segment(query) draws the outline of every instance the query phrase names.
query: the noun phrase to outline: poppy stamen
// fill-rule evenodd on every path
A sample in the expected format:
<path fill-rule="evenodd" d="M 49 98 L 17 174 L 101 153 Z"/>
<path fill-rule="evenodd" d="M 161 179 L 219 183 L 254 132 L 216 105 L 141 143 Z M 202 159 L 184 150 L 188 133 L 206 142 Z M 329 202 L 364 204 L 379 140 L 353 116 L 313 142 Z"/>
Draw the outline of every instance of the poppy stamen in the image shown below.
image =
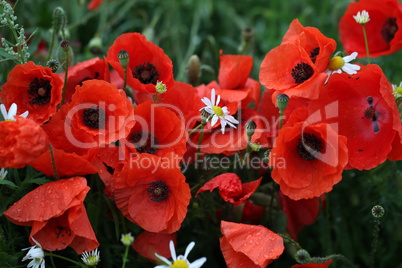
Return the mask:
<path fill-rule="evenodd" d="M 316 61 L 317 56 L 319 55 L 320 49 L 321 48 L 317 47 L 313 49 L 310 53 L 310 58 L 314 64 Z"/>
<path fill-rule="evenodd" d="M 46 104 L 50 102 L 52 85 L 51 87 L 50 81 L 42 78 L 35 78 L 29 85 L 29 90 L 27 90 L 27 93 L 33 97 L 31 97 L 32 99 L 28 102 L 31 104 L 36 104 L 41 105 Z"/>
<path fill-rule="evenodd" d="M 393 39 L 395 35 L 398 30 L 398 26 L 396 22 L 397 19 L 394 17 L 389 17 L 384 23 L 382 28 L 381 30 L 381 34 L 384 40 L 388 43 L 390 43 Z"/>
<path fill-rule="evenodd" d="M 77 85 L 82 86 L 84 81 L 96 79 L 98 79 L 100 75 L 99 72 L 95 72 L 95 74 L 93 78 L 89 77 L 86 77 L 82 79 L 78 84 L 77 82 Z"/>
<path fill-rule="evenodd" d="M 364 118 L 366 118 L 371 120 L 373 124 L 373 129 L 375 134 L 376 133 L 380 131 L 380 129 L 377 120 L 377 112 L 373 104 L 373 99 L 370 95 L 367 99 L 367 101 L 370 107 L 365 110 L 363 119 Z"/>
<path fill-rule="evenodd" d="M 158 146 L 157 148 L 158 142 L 158 138 L 157 138 L 150 133 L 146 132 L 136 132 L 131 135 L 130 142 L 135 145 L 134 146 L 135 148 L 140 154 L 145 153 L 152 154 L 156 154 L 158 151 Z"/>
<path fill-rule="evenodd" d="M 132 73 L 134 78 L 138 79 L 141 83 L 146 84 L 152 84 L 156 85 L 157 82 L 159 77 L 159 74 L 155 66 L 150 63 L 146 62 L 146 63 L 139 65 L 135 67 L 133 72 Z"/>
<path fill-rule="evenodd" d="M 169 194 L 169 188 L 167 184 L 165 182 L 161 181 L 154 181 L 150 183 L 150 184 L 147 188 L 148 196 L 152 201 L 159 202 L 163 201 L 167 199 Z"/>
<path fill-rule="evenodd" d="M 104 110 L 94 106 L 92 107 L 84 110 L 83 115 L 83 120 L 85 125 L 91 128 L 96 129 L 100 129 L 104 128 L 106 119 Z"/>
<path fill-rule="evenodd" d="M 297 146 L 297 152 L 299 156 L 303 159 L 310 161 L 310 160 L 314 160 L 318 158 L 319 154 L 323 153 L 323 149 L 324 149 L 322 141 L 316 135 L 307 133 L 303 133 L 302 138 L 298 139 L 299 143 Z"/>
<path fill-rule="evenodd" d="M 295 83 L 299 84 L 302 83 L 307 80 L 314 74 L 314 70 L 313 69 L 309 64 L 305 63 L 298 63 L 293 69 L 292 67 L 292 72 L 291 74 L 295 81 Z"/>

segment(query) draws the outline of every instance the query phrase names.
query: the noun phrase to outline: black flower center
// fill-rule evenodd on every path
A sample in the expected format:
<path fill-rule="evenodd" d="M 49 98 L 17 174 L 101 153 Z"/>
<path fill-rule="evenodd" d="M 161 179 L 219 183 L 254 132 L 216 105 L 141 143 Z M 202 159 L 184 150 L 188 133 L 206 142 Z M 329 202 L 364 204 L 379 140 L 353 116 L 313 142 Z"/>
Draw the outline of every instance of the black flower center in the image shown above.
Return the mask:
<path fill-rule="evenodd" d="M 307 80 L 314 74 L 314 70 L 313 69 L 309 64 L 305 63 L 299 63 L 293 68 L 292 69 L 292 76 L 297 84 L 298 84 L 302 83 Z"/>
<path fill-rule="evenodd" d="M 95 74 L 93 78 L 89 77 L 86 77 L 82 79 L 78 84 L 77 82 L 77 85 L 82 86 L 84 81 L 96 79 L 98 79 L 100 75 L 99 72 L 95 72 Z"/>
<path fill-rule="evenodd" d="M 398 26 L 396 22 L 397 19 L 394 17 L 389 17 L 384 23 L 382 28 L 381 30 L 381 34 L 384 40 L 388 43 L 393 39 L 395 35 L 398 30 Z"/>
<path fill-rule="evenodd" d="M 310 58 L 314 64 L 316 61 L 317 56 L 319 55 L 320 49 L 321 48 L 317 47 L 313 49 L 310 53 Z"/>
<path fill-rule="evenodd" d="M 364 117 L 362 118 L 366 118 L 371 120 L 373 125 L 373 129 L 375 133 L 379 132 L 380 130 L 377 120 L 377 112 L 373 104 L 373 99 L 370 95 L 367 99 L 368 105 L 369 103 L 369 108 L 367 108 L 364 112 Z"/>
<path fill-rule="evenodd" d="M 297 151 L 299 156 L 303 159 L 310 161 L 310 160 L 314 160 L 318 158 L 319 154 L 323 153 L 323 149 L 324 149 L 322 140 L 318 138 L 315 134 L 303 133 L 302 138 L 298 139 L 299 143 L 297 146 Z"/>
<path fill-rule="evenodd" d="M 162 181 L 154 181 L 150 183 L 150 184 L 147 188 L 148 197 L 153 201 L 158 202 L 159 202 L 163 201 L 167 199 L 169 194 L 169 188 L 167 184 L 166 186 L 166 183 Z"/>
<path fill-rule="evenodd" d="M 29 103 L 32 104 L 36 104 L 41 105 L 46 104 L 50 102 L 52 85 L 51 87 L 50 82 L 51 81 L 41 78 L 35 78 L 29 85 L 29 90 L 27 90 L 27 94 L 31 95 Z"/>
<path fill-rule="evenodd" d="M 99 107 L 93 107 L 95 106 L 92 107 L 84 110 L 83 113 L 83 120 L 85 125 L 91 128 L 96 129 L 100 129 L 104 128 L 106 119 L 104 110 L 103 109 L 99 109 Z"/>
<path fill-rule="evenodd" d="M 134 133 L 133 133 L 129 140 L 135 146 L 136 150 L 140 153 L 146 153 L 153 154 L 157 153 L 158 149 L 157 150 L 158 140 L 156 137 L 149 133 L 145 132 L 136 132 Z"/>
<path fill-rule="evenodd" d="M 134 78 L 138 79 L 141 83 L 146 84 L 156 84 L 159 77 L 159 74 L 155 66 L 147 62 L 146 63 L 139 65 L 135 67 L 133 72 L 132 73 Z"/>

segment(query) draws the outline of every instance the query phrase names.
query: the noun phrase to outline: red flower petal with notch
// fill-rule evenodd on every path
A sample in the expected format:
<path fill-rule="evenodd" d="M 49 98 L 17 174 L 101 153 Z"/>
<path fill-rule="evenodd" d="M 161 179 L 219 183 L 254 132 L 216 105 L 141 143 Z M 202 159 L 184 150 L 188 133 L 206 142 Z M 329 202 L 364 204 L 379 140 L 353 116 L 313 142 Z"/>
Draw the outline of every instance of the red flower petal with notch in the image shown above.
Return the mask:
<path fill-rule="evenodd" d="M 135 90 L 153 94 L 156 92 L 155 87 L 156 83 L 160 81 L 165 84 L 168 90 L 174 86 L 173 69 L 172 62 L 162 49 L 153 43 L 147 40 L 145 36 L 139 33 L 126 33 L 121 35 L 117 38 L 109 49 L 107 55 L 106 60 L 120 75 L 123 79 L 124 75 L 123 67 L 120 64 L 118 55 L 121 50 L 125 50 L 129 55 L 129 62 L 127 68 L 127 84 Z"/>
<path fill-rule="evenodd" d="M 132 247 L 137 253 L 154 263 L 159 263 L 160 260 L 155 256 L 155 252 L 159 255 L 167 258 L 171 258 L 171 252 L 169 246 L 170 241 L 173 241 L 174 245 L 177 245 L 177 233 L 169 234 L 159 233 L 155 233 L 144 231 L 136 237 Z"/>
<path fill-rule="evenodd" d="M 265 227 L 260 225 L 251 225 L 221 221 L 221 231 L 223 235 L 220 239 L 220 247 L 228 268 L 241 268 L 245 267 L 252 268 L 265 268 L 282 254 L 284 250 L 284 243 L 282 237 L 276 234 Z"/>
<path fill-rule="evenodd" d="M 248 199 L 256 190 L 260 184 L 262 177 L 257 180 L 250 182 L 246 183 L 242 183 L 239 177 L 234 173 L 224 173 L 212 179 L 203 185 L 197 192 L 195 198 L 200 193 L 204 191 L 208 191 L 208 189 L 211 193 L 214 189 L 219 188 L 219 194 L 222 198 L 225 201 L 235 205 L 239 205 Z"/>
<path fill-rule="evenodd" d="M 8 110 L 12 104 L 16 103 L 18 107 L 17 115 L 29 110 L 28 118 L 31 119 L 39 124 L 42 124 L 49 120 L 52 115 L 56 113 L 57 105 L 61 104 L 63 83 L 58 74 L 53 73 L 50 68 L 37 65 L 31 61 L 22 65 L 16 65 L 10 72 L 6 83 L 2 86 L 2 90 L 0 93 L 0 98 Z"/>
<path fill-rule="evenodd" d="M 78 254 L 91 251 L 98 247 L 99 245 L 88 218 L 83 201 L 89 189 L 85 178 L 81 177 L 73 177 L 75 178 L 66 179 L 50 182 L 40 186 L 27 194 L 8 209 L 4 214 L 9 220 L 15 224 L 25 226 L 32 226 L 30 237 L 32 237 L 40 243 L 43 249 L 51 251 L 60 250 L 64 249 L 68 246 L 72 247 Z"/>

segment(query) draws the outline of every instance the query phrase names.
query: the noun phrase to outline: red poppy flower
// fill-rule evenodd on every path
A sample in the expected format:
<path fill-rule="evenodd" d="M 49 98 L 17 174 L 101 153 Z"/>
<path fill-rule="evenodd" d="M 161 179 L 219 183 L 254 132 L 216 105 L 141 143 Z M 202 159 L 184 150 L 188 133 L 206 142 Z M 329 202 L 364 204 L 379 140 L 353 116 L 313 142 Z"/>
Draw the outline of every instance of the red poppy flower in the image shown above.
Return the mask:
<path fill-rule="evenodd" d="M 155 232 L 172 233 L 178 230 L 187 213 L 187 207 L 191 197 L 189 185 L 185 181 L 185 176 L 181 173 L 177 162 L 169 161 L 150 154 L 140 154 L 134 158 L 124 166 L 122 170 L 115 178 L 115 187 L 114 196 L 117 206 L 122 212 L 124 216 L 144 229 L 151 232 Z"/>
<path fill-rule="evenodd" d="M 242 214 L 241 222 L 252 224 L 258 224 L 261 220 L 263 216 L 264 212 L 264 207 L 259 205 L 254 204 L 253 202 L 248 199 L 244 203 Z"/>
<path fill-rule="evenodd" d="M 342 172 L 348 161 L 348 157 L 346 144 L 347 140 L 344 136 L 340 136 L 332 129 L 330 125 L 323 123 L 322 124 L 310 125 L 306 122 L 300 122 L 290 126 L 284 126 L 280 131 L 270 155 L 269 164 L 274 167 L 271 176 L 280 186 L 282 192 L 290 198 L 296 200 L 317 197 L 332 190 L 333 185 L 339 182 L 342 178 Z"/>
<path fill-rule="evenodd" d="M 40 124 L 42 124 L 47 121 L 56 111 L 57 105 L 61 102 L 63 83 L 57 74 L 53 73 L 50 68 L 36 65 L 32 62 L 29 62 L 22 65 L 16 65 L 9 74 L 7 82 L 2 86 L 2 90 L 0 93 L 0 98 L 8 110 L 12 103 L 16 103 L 18 107 L 18 115 L 28 110 L 29 112 L 28 118 L 33 120 Z"/>
<path fill-rule="evenodd" d="M 75 153 L 69 153 L 62 150 L 53 147 L 54 156 L 56 168 L 58 173 L 59 177 L 64 177 L 79 176 L 98 173 L 98 171 L 91 162 L 94 156 L 94 151 L 90 151 L 85 155 L 78 155 Z M 33 161 L 29 165 L 48 176 L 55 177 L 49 149 L 47 150 Z"/>
<path fill-rule="evenodd" d="M 221 221 L 221 231 L 224 236 L 220 238 L 220 247 L 228 268 L 247 267 L 264 268 L 281 255 L 284 250 L 283 238 L 266 228 L 260 225 L 250 225 Z"/>
<path fill-rule="evenodd" d="M 327 76 L 324 72 L 329 62 L 329 57 L 335 49 L 336 44 L 334 40 L 326 37 L 315 28 L 308 27 L 304 27 L 295 19 L 290 26 L 288 31 L 285 35 L 283 43 L 267 53 L 261 64 L 260 76 L 260 82 L 269 89 L 275 89 L 274 98 L 279 94 L 284 93 L 290 97 L 294 96 L 312 99 L 317 98 L 321 87 L 323 86 Z"/>
<path fill-rule="evenodd" d="M 400 131 L 398 136 L 396 134 L 394 140 L 392 144 L 392 148 L 390 152 L 387 157 L 389 160 L 393 161 L 402 160 L 402 140 L 401 135 L 402 137 L 402 131 Z"/>
<path fill-rule="evenodd" d="M 172 257 L 169 246 L 170 241 L 174 241 L 173 242 L 176 247 L 177 241 L 177 233 L 172 234 L 154 233 L 145 231 L 136 237 L 132 247 L 137 253 L 154 263 L 158 263 L 159 259 L 155 256 L 155 252 L 156 253 L 169 259 Z"/>
<path fill-rule="evenodd" d="M 303 199 L 295 201 L 289 198 L 280 191 L 279 190 L 278 195 L 282 210 L 285 214 L 287 219 L 287 229 L 290 235 L 293 239 L 297 240 L 297 234 L 302 230 L 304 226 L 313 224 L 319 214 L 320 202 L 319 198 Z"/>
<path fill-rule="evenodd" d="M 134 116 L 136 123 L 127 136 L 125 140 L 120 142 L 122 146 L 126 145 L 132 153 L 144 153 L 153 154 L 161 157 L 172 152 L 181 157 L 182 157 L 186 150 L 186 143 L 188 135 L 184 128 L 184 123 L 178 118 L 174 112 L 169 109 L 150 101 L 148 101 L 137 106 L 135 110 L 135 116 Z"/>
<path fill-rule="evenodd" d="M 16 121 L 4 121 L 0 122 L 0 168 L 21 168 L 35 160 L 40 155 L 45 151 L 48 145 L 48 138 L 46 134 L 42 129 L 39 124 L 29 119 L 24 118 L 20 116 L 15 116 Z"/>
<path fill-rule="evenodd" d="M 69 67 L 68 74 L 68 80 L 66 88 L 65 98 L 65 102 L 70 102 L 71 98 L 75 91 L 76 85 L 81 86 L 84 81 L 95 79 L 100 80 L 110 81 L 110 76 L 108 67 L 107 62 L 97 57 L 92 59 L 82 62 L 76 64 L 75 66 Z M 65 74 L 64 72 L 60 74 L 60 78 L 64 80 Z"/>
<path fill-rule="evenodd" d="M 294 265 L 290 268 L 328 268 L 332 262 L 332 260 L 329 260 L 323 263 L 315 263 L 299 264 Z"/>
<path fill-rule="evenodd" d="M 60 250 L 64 249 L 68 246 L 72 247 L 79 255 L 84 251 L 91 251 L 98 247 L 99 245 L 87 216 L 83 201 L 89 189 L 84 177 L 73 177 L 75 178 L 65 179 L 47 183 L 30 192 L 3 213 L 14 224 L 26 226 L 32 226 L 30 237 L 32 237 L 40 243 L 43 249 L 51 251 Z M 30 239 L 32 244 L 34 242 Z"/>
<path fill-rule="evenodd" d="M 360 0 L 360 1 L 350 3 L 339 23 L 340 38 L 343 45 L 348 54 L 354 52 L 358 52 L 358 57 L 366 57 L 366 51 L 362 27 L 361 25 L 357 23 L 353 17 L 359 12 L 365 10 L 369 13 L 370 21 L 365 24 L 367 35 L 370 57 L 378 57 L 384 55 L 392 54 L 402 48 L 402 4 L 395 0 Z"/>
<path fill-rule="evenodd" d="M 224 173 L 212 179 L 203 185 L 197 192 L 196 197 L 200 193 L 209 190 L 211 193 L 215 188 L 219 188 L 219 194 L 225 201 L 235 205 L 239 205 L 249 198 L 256 190 L 260 184 L 262 177 L 257 180 L 243 184 L 239 177 L 234 173 Z"/>
<path fill-rule="evenodd" d="M 90 10 L 94 10 L 98 9 L 101 4 L 102 4 L 104 0 L 91 0 L 88 4 L 87 9 Z"/>
<path fill-rule="evenodd" d="M 162 81 L 166 85 L 168 90 L 174 86 L 173 71 L 172 72 L 173 66 L 170 58 L 166 55 L 162 49 L 151 42 L 146 40 L 145 36 L 138 33 L 127 33 L 119 36 L 109 49 L 106 59 L 113 68 L 117 70 L 121 77 L 124 77 L 123 69 L 119 63 L 118 54 L 121 50 L 125 50 L 129 55 L 129 64 L 127 68 L 127 84 L 135 90 L 148 93 L 156 93 L 155 86 L 158 81 Z"/>
<path fill-rule="evenodd" d="M 321 114 L 324 116 L 319 115 L 319 121 L 338 125 L 339 134 L 347 137 L 348 141 L 347 143 L 349 155 L 349 168 L 355 168 L 360 170 L 373 168 L 386 160 L 387 156 L 391 150 L 391 146 L 394 139 L 401 127 L 399 116 L 392 91 L 391 85 L 386 78 L 379 66 L 375 65 L 367 65 L 351 78 L 348 74 L 341 74 L 333 75 L 326 86 L 323 89 L 320 96 L 317 100 L 311 102 L 309 106 L 309 113 Z"/>

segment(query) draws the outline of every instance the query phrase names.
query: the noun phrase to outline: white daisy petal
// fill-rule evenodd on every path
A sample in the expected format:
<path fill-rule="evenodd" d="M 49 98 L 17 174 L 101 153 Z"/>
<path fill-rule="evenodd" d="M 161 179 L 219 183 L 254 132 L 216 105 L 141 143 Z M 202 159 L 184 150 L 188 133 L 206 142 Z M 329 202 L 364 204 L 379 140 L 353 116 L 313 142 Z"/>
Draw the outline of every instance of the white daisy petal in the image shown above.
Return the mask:
<path fill-rule="evenodd" d="M 194 248 L 195 244 L 195 242 L 190 242 L 190 243 L 187 247 L 185 251 L 184 257 L 187 259 L 188 255 L 193 248 Z"/>
<path fill-rule="evenodd" d="M 161 256 L 156 253 L 155 254 L 158 258 L 167 264 L 168 265 L 158 265 L 153 268 L 164 268 L 179 267 L 177 266 L 184 267 L 181 265 L 185 264 L 185 267 L 192 268 L 199 268 L 205 263 L 207 259 L 204 257 L 198 259 L 192 263 L 189 262 L 187 258 L 190 252 L 196 244 L 192 241 L 186 248 L 184 256 L 180 255 L 176 257 L 176 253 L 175 251 L 173 242 L 171 241 L 170 245 L 169 243 L 171 254 L 174 262 L 170 262 L 167 258 Z"/>
<path fill-rule="evenodd" d="M 219 118 L 217 115 L 214 115 L 212 118 L 211 122 L 211 126 L 214 126 L 217 122 Z"/>
<path fill-rule="evenodd" d="M 215 90 L 214 87 L 211 91 L 211 101 L 213 107 L 215 104 Z"/>
<path fill-rule="evenodd" d="M 220 95 L 218 95 L 217 98 L 216 104 L 213 104 L 217 106 L 219 104 L 220 100 Z"/>
<path fill-rule="evenodd" d="M 169 244 L 170 249 L 172 258 L 174 259 L 172 260 L 176 260 L 177 258 L 176 259 L 176 254 L 174 244 L 172 240 L 171 240 Z"/>
<path fill-rule="evenodd" d="M 228 115 L 225 117 L 226 120 L 231 122 L 235 124 L 237 124 L 240 122 L 233 117 L 234 116 Z"/>
<path fill-rule="evenodd" d="M 0 110 L 2 114 L 4 119 L 7 120 L 8 118 L 8 114 L 4 104 L 0 104 Z"/>
<path fill-rule="evenodd" d="M 17 113 L 17 104 L 15 103 L 13 103 L 9 109 L 8 114 L 8 119 L 14 119 L 14 115 L 18 114 Z"/>
<path fill-rule="evenodd" d="M 346 65 L 347 67 L 357 71 L 358 70 L 362 69 L 361 68 L 360 66 L 355 64 L 345 63 L 345 67 Z"/>
<path fill-rule="evenodd" d="M 206 257 L 201 257 L 203 258 L 198 259 L 195 261 L 191 263 L 191 268 L 200 268 L 206 261 L 207 260 Z"/>
<path fill-rule="evenodd" d="M 223 135 L 225 133 L 226 121 L 222 120 L 221 123 L 221 131 Z"/>
<path fill-rule="evenodd" d="M 166 258 L 160 255 L 155 252 L 155 254 L 154 252 L 155 256 L 165 263 L 165 264 L 170 265 L 173 263 L 171 262 Z M 161 267 L 165 267 L 164 265 L 160 265 Z M 157 268 L 156 266 L 155 268 Z"/>
<path fill-rule="evenodd" d="M 358 54 L 357 52 L 353 52 L 353 53 L 347 56 L 343 57 L 343 59 L 345 62 L 346 63 L 347 63 L 355 59 L 356 59 L 356 58 Z"/>
<path fill-rule="evenodd" d="M 345 66 L 342 67 L 342 71 L 343 71 L 348 74 L 351 75 L 355 74 L 358 72 L 354 70 L 345 65 Z"/>
<path fill-rule="evenodd" d="M 27 118 L 27 117 L 29 113 L 29 111 L 26 111 L 19 116 L 26 118 Z"/>

